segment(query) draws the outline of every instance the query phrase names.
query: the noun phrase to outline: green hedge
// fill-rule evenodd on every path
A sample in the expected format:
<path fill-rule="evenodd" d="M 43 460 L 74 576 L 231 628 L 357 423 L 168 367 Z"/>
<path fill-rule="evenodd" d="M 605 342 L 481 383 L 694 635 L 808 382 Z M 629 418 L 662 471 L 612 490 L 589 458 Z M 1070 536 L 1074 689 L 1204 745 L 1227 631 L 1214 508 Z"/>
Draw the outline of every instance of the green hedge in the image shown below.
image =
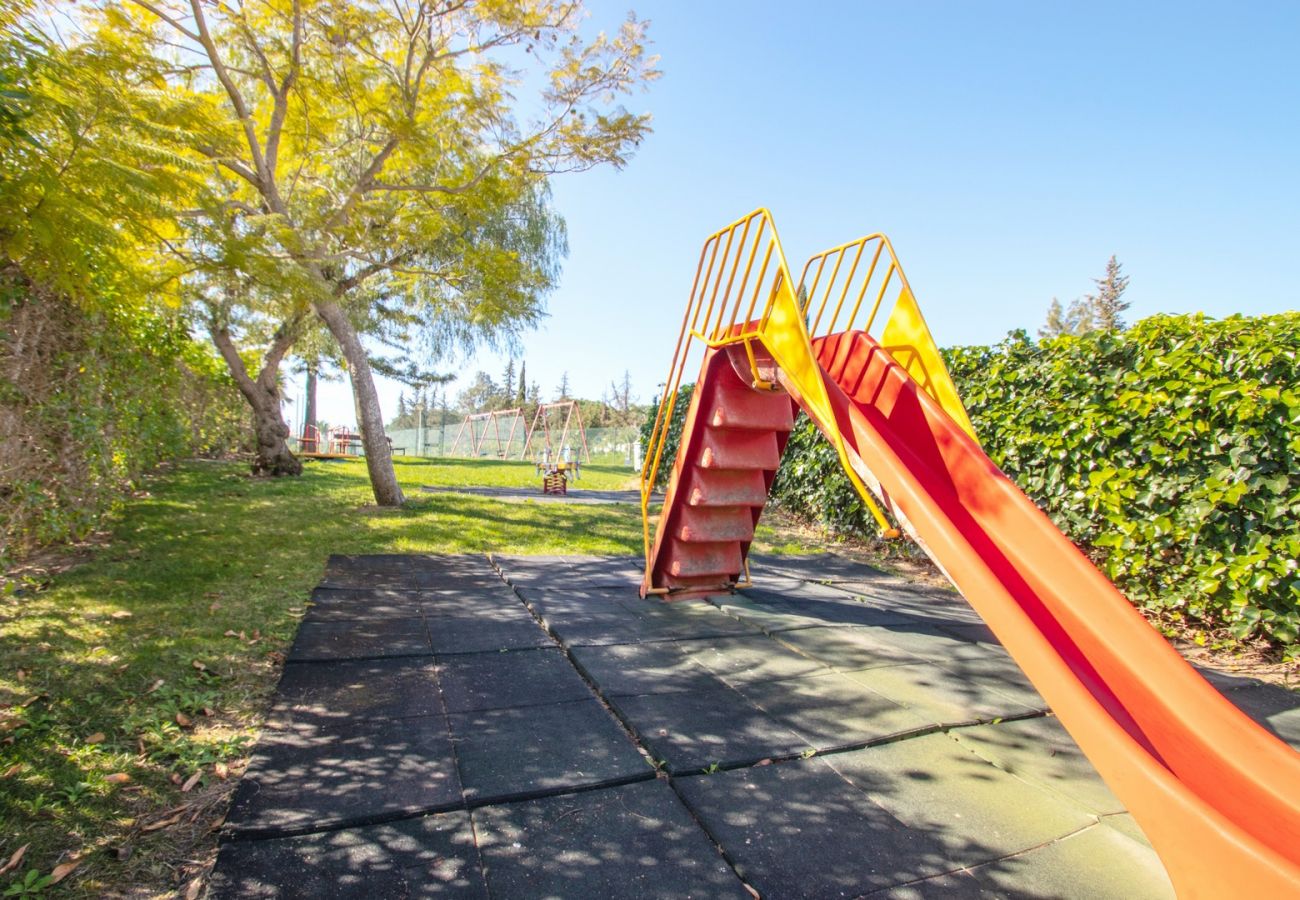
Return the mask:
<path fill-rule="evenodd" d="M 1261 636 L 1297 655 L 1300 626 L 1300 386 L 1300 313 L 1215 320 L 1200 316 L 1156 316 L 1117 334 L 1099 332 L 1035 343 L 1019 332 L 995 347 L 958 348 L 947 352 L 948 362 L 986 451 L 1102 568 L 1134 602 L 1175 625 L 1228 630 L 1238 641 Z"/>
<path fill-rule="evenodd" d="M 949 366 L 987 453 L 1133 601 L 1173 629 L 1191 628 L 1198 641 L 1217 631 L 1238 640 L 1262 638 L 1300 657 L 1300 385 L 1300 313 L 1215 320 L 1200 316 L 1157 316 L 1118 334 L 1097 332 L 1036 342 L 1017 332 L 996 346 L 946 350 Z M 772 498 L 784 508 L 841 533 L 874 534 L 875 527 L 840 468 L 836 454 L 806 418 L 800 416 L 774 485 Z"/>

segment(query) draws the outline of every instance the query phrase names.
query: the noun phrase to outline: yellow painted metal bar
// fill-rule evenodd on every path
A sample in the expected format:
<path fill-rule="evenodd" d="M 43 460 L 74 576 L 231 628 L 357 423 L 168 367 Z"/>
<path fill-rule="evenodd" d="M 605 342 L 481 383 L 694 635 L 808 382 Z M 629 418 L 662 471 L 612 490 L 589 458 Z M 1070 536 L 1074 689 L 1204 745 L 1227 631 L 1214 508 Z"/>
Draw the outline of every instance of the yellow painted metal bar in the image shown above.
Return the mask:
<path fill-rule="evenodd" d="M 664 593 L 650 584 L 653 545 L 648 504 L 657 481 L 682 379 L 695 345 L 712 349 L 742 344 L 757 388 L 775 387 L 760 375 L 753 342 L 760 342 L 779 368 L 784 382 L 799 394 L 800 402 L 832 442 L 847 477 L 886 536 L 898 536 L 854 468 L 834 415 L 821 368 L 811 347 L 834 295 L 827 332 L 853 330 L 869 290 L 876 289 L 863 331 L 869 331 L 898 278 L 893 310 L 885 329 L 886 349 L 891 341 L 923 388 L 935 395 L 962 427 L 974 434 L 887 236 L 877 233 L 832 248 L 808 259 L 797 283 L 793 280 L 770 212 L 760 208 L 708 236 L 702 247 L 690 295 L 656 417 L 647 442 L 641 485 L 647 593 Z M 875 245 L 856 293 L 854 289 L 868 245 Z M 838 322 L 852 292 L 854 299 L 845 325 Z M 841 284 L 842 265 L 850 253 L 853 259 Z M 888 257 L 883 277 L 877 278 L 881 257 Z M 767 298 L 755 321 L 759 297 L 766 290 Z M 749 289 L 761 248 L 763 260 Z M 805 290 L 807 278 L 815 266 L 811 287 Z M 748 301 L 742 318 L 741 305 Z"/>

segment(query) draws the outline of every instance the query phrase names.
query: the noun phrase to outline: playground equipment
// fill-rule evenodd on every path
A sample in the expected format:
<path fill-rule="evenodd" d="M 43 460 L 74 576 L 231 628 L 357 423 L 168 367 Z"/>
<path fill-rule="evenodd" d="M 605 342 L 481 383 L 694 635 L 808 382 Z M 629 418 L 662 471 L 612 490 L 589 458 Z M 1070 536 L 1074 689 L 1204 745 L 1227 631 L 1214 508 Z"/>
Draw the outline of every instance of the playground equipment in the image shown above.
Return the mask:
<path fill-rule="evenodd" d="M 543 494 L 567 495 L 567 483 L 570 477 L 576 480 L 580 477 L 580 462 L 572 459 L 571 448 L 566 444 L 561 450 L 561 458 L 557 461 L 551 460 L 551 449 L 547 446 L 536 464 L 537 471 L 543 478 Z"/>
<path fill-rule="evenodd" d="M 891 530 L 881 505 L 930 556 L 999 638 L 1151 840 L 1181 897 L 1279 897 L 1300 895 L 1300 755 L 1244 715 L 1189 666 L 1091 563 L 983 453 L 888 238 L 878 233 L 813 256 L 794 283 L 768 211 L 760 209 L 708 237 L 704 245 L 647 453 L 641 482 L 646 564 L 641 593 L 673 599 L 727 591 L 748 582 L 747 553 L 797 410 L 803 410 L 835 448 L 846 473 L 884 531 Z M 702 347 L 702 360 L 654 533 L 650 504 L 682 375 L 694 349 Z M 878 339 L 870 334 L 887 299 L 892 308 Z M 866 298 L 872 298 L 861 327 L 855 328 Z"/>
<path fill-rule="evenodd" d="M 462 424 L 451 447 L 450 456 L 482 456 L 482 447 L 490 429 L 494 439 L 496 456 L 503 459 L 509 456 L 517 428 L 522 419 L 522 410 L 516 408 L 467 415 Z M 507 418 L 510 420 L 510 429 L 503 444 L 501 434 L 500 421 Z M 461 441 L 468 429 L 470 438 L 462 450 Z M 481 432 L 477 426 L 482 423 Z"/>
<path fill-rule="evenodd" d="M 573 400 L 539 404 L 528 433 L 521 459 L 527 459 L 532 448 L 539 426 L 542 430 L 541 443 L 544 450 L 549 450 L 557 443 L 562 447 L 570 447 L 569 432 L 571 424 L 576 417 L 576 432 L 580 442 L 582 452 L 581 461 L 589 463 L 590 459 L 585 428 L 583 424 L 578 402 Z M 564 416 L 558 442 L 552 441 L 551 415 L 558 412 L 563 412 Z"/>

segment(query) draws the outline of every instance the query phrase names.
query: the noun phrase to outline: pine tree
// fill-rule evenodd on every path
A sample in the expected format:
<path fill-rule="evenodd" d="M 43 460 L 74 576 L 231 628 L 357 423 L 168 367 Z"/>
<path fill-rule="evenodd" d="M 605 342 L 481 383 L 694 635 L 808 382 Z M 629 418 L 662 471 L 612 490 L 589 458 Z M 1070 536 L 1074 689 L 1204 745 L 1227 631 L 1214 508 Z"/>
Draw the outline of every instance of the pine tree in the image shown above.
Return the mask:
<path fill-rule="evenodd" d="M 571 386 L 567 370 L 562 373 L 561 381 L 557 389 L 557 395 L 556 399 L 559 401 L 564 401 L 572 399 L 570 395 Z"/>
<path fill-rule="evenodd" d="M 1124 326 L 1123 313 L 1131 304 L 1121 298 L 1129 283 L 1129 277 L 1122 274 L 1122 265 L 1117 260 L 1113 254 L 1107 262 L 1104 278 L 1093 280 L 1099 291 L 1094 295 L 1088 295 L 1087 299 L 1091 308 L 1096 328 L 1108 331 L 1122 330 Z"/>
<path fill-rule="evenodd" d="M 515 400 L 515 406 L 522 409 L 526 403 L 526 360 L 521 360 L 517 389 Z"/>
<path fill-rule="evenodd" d="M 1049 306 L 1045 324 L 1037 330 L 1039 338 L 1045 340 L 1054 338 L 1070 332 L 1067 325 L 1065 310 L 1057 297 L 1053 297 Z"/>
<path fill-rule="evenodd" d="M 503 408 L 509 405 L 513 398 L 515 393 L 515 368 L 513 358 L 510 358 L 503 375 L 502 394 L 502 401 L 501 405 Z"/>

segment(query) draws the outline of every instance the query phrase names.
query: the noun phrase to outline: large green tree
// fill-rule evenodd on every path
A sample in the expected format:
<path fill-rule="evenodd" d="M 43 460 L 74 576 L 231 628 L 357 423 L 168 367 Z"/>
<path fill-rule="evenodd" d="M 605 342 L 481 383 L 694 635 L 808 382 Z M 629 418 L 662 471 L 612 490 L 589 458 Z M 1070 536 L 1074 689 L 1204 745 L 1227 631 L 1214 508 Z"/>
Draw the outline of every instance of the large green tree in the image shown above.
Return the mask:
<path fill-rule="evenodd" d="M 563 248 L 563 228 L 549 208 L 544 181 L 549 174 L 623 162 L 648 131 L 648 117 L 623 110 L 616 100 L 655 75 L 642 24 L 629 17 L 615 35 L 580 36 L 581 4 L 546 0 L 368 0 L 364 2 L 136 0 L 106 5 L 116 27 L 151 40 L 154 54 L 172 60 L 171 85 L 205 101 L 221 123 L 200 140 L 185 139 L 185 150 L 211 163 L 211 194 L 190 219 L 203 232 L 206 263 L 256 278 L 297 269 L 280 321 L 289 322 L 301 302 L 326 324 L 345 357 L 357 404 L 374 495 L 382 506 L 402 503 L 386 441 L 364 332 L 381 316 L 416 326 L 431 351 L 509 332 L 537 320 Z"/>

